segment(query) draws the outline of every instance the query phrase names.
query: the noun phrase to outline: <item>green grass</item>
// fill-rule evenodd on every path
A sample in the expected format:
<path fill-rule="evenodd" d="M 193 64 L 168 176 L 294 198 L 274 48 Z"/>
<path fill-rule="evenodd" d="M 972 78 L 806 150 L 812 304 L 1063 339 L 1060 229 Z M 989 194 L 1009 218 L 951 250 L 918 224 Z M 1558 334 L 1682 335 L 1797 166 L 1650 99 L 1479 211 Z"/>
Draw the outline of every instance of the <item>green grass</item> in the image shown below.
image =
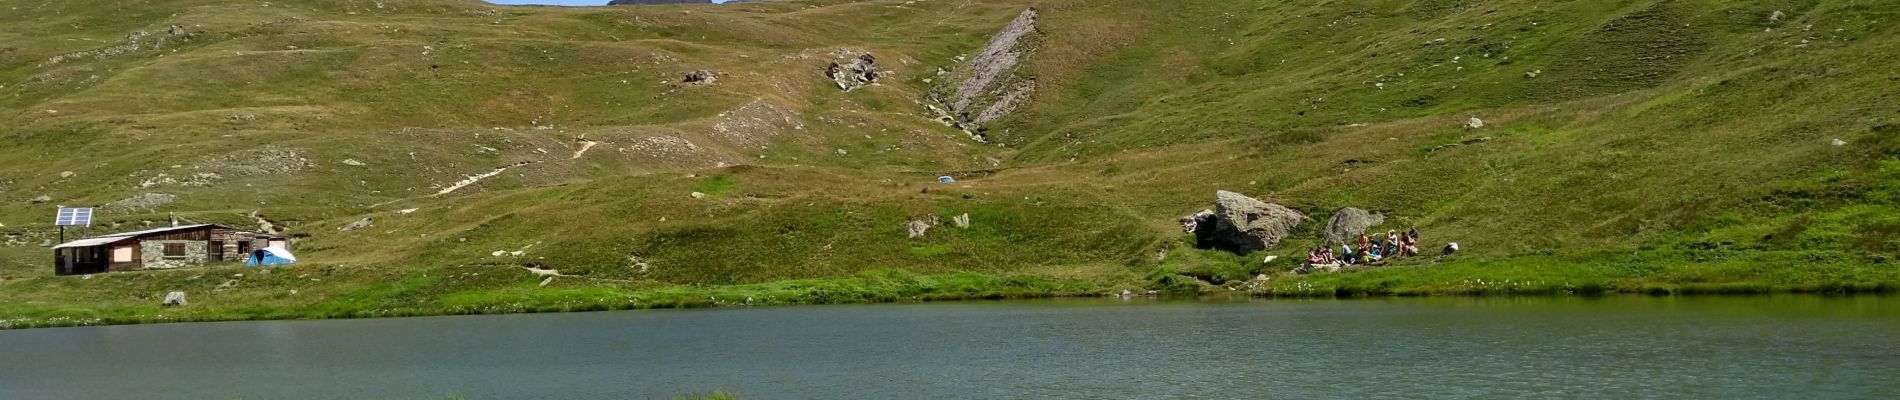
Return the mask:
<path fill-rule="evenodd" d="M 1900 242 L 1900 99 L 1894 92 L 1900 10 L 1852 1 L 1449 2 L 1432 0 L 1300 1 L 981 0 L 965 2 L 778 2 L 712 7 L 504 8 L 472 0 L 274 1 L 269 6 L 205 0 L 1 2 L 0 61 L 0 212 L 0 321 L 321 318 L 720 305 L 709 297 L 790 304 L 1117 293 L 1123 290 L 1319 295 L 1567 293 L 1857 292 L 1890 290 Z M 145 210 L 102 209 L 98 231 L 130 231 L 178 215 L 192 221 L 255 227 L 254 213 L 287 231 L 305 265 L 214 292 L 236 270 L 228 267 L 53 278 L 41 242 L 54 232 L 44 219 L 54 205 L 102 205 L 146 192 L 178 195 L 177 202 Z M 1036 81 L 1037 92 L 1018 114 L 988 126 L 991 146 L 935 122 L 918 105 L 927 90 L 948 85 L 934 72 L 979 49 L 991 33 L 1032 4 L 1042 10 L 1038 50 L 1016 72 Z M 1428 249 L 1456 240 L 1468 250 L 1447 262 L 1303 277 L 1283 275 L 1335 210 L 1349 205 L 1387 214 L 1387 229 L 1422 228 Z M 1238 190 L 1312 215 L 1280 249 L 1244 256 L 1192 250 L 1172 221 L 1210 205 L 1215 190 Z M 887 74 L 883 84 L 841 93 L 820 72 L 840 48 L 875 53 Z M 176 23 L 193 34 L 109 58 L 48 59 L 122 44 L 131 32 L 162 33 Z M 904 234 L 905 221 L 967 214 L 972 227 L 938 226 L 918 240 Z M 188 310 L 158 310 L 151 305 L 171 289 L 205 299 Z M 680 74 L 705 67 L 721 72 L 713 86 L 678 85 Z M 523 267 L 541 265 L 571 276 L 542 287 Z M 508 171 L 445 195 L 436 194 L 460 180 L 507 165 Z M 372 229 L 342 232 L 335 228 L 368 216 Z M 1460 128 L 1472 116 L 1488 123 L 1481 131 Z"/>

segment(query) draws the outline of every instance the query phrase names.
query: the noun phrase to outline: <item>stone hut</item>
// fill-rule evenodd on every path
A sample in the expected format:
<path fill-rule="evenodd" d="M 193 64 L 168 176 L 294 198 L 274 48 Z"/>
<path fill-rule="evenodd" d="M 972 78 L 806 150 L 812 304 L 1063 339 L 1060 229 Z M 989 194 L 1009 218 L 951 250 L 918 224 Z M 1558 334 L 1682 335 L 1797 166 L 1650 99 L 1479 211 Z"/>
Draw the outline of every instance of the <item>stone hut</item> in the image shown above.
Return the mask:
<path fill-rule="evenodd" d="M 85 274 L 146 269 L 171 269 L 215 262 L 242 261 L 254 250 L 268 247 L 287 248 L 288 240 L 284 237 L 237 230 L 220 225 L 202 224 L 169 227 L 104 235 L 72 241 L 54 246 L 55 272 L 59 275 Z"/>

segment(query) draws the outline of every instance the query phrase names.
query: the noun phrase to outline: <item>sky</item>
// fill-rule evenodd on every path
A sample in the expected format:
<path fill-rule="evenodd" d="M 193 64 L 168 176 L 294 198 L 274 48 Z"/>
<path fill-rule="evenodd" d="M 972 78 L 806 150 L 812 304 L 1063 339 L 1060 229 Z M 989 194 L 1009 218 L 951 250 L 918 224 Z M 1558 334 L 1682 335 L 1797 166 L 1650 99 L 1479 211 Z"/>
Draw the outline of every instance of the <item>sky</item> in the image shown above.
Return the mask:
<path fill-rule="evenodd" d="M 610 0 L 487 0 L 491 3 L 502 4 L 532 4 L 551 5 L 574 6 L 595 6 L 604 5 Z M 716 3 L 722 3 L 726 0 L 715 0 Z"/>

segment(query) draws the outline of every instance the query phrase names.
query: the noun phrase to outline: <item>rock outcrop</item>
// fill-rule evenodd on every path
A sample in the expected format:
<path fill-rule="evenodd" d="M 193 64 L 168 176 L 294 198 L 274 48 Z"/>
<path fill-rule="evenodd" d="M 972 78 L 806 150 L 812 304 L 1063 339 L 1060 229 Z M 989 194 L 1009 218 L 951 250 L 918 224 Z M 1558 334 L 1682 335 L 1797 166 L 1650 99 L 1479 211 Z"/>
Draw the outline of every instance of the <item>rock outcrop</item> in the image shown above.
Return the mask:
<path fill-rule="evenodd" d="M 826 76 L 830 78 L 843 90 L 850 91 L 877 81 L 879 77 L 874 56 L 869 53 L 861 53 L 854 59 L 841 62 L 835 61 L 830 64 L 826 71 Z"/>
<path fill-rule="evenodd" d="M 686 74 L 682 82 L 690 84 L 700 85 L 711 84 L 716 81 L 717 75 L 714 71 L 701 69 Z"/>
<path fill-rule="evenodd" d="M 1325 241 L 1329 244 L 1342 243 L 1366 232 L 1369 228 L 1382 224 L 1386 218 L 1382 215 L 1369 212 L 1363 209 L 1347 207 L 1342 209 L 1335 213 L 1327 224 Z"/>
<path fill-rule="evenodd" d="M 1307 217 L 1296 211 L 1280 205 L 1267 203 L 1234 192 L 1218 191 L 1213 215 L 1197 214 L 1194 232 L 1198 247 L 1227 251 L 1242 255 L 1273 248 L 1289 235 Z"/>
<path fill-rule="evenodd" d="M 941 121 L 969 132 L 977 141 L 988 141 L 983 126 L 1007 116 L 1026 103 L 1037 87 L 1033 78 L 1018 73 L 1020 63 L 1034 53 L 1041 41 L 1041 34 L 1036 27 L 1038 11 L 1031 8 L 1024 11 L 1001 31 L 994 36 L 979 53 L 962 64 L 930 96 L 932 110 L 937 112 Z"/>

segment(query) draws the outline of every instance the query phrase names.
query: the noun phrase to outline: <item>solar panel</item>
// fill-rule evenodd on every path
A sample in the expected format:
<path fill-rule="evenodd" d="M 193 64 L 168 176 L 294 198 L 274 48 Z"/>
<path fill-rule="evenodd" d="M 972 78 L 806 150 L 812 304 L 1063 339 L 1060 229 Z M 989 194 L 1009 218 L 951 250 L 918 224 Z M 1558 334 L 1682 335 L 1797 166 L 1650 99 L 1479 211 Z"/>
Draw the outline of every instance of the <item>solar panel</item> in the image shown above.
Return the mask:
<path fill-rule="evenodd" d="M 93 212 L 93 208 L 60 208 L 56 216 L 56 226 L 90 226 L 92 220 Z"/>

